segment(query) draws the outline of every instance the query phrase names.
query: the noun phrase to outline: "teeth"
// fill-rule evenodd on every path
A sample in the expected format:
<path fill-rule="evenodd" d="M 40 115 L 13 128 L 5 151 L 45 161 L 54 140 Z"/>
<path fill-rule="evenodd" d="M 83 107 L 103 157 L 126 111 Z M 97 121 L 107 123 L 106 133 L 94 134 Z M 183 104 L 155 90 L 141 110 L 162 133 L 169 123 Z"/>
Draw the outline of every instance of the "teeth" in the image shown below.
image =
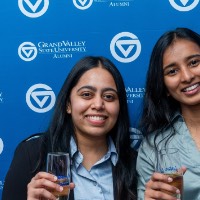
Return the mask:
<path fill-rule="evenodd" d="M 200 84 L 196 84 L 192 86 L 184 89 L 185 92 L 188 92 L 198 87 L 199 85 Z"/>
<path fill-rule="evenodd" d="M 104 120 L 104 117 L 100 116 L 88 116 L 88 118 L 90 118 L 92 120 Z"/>

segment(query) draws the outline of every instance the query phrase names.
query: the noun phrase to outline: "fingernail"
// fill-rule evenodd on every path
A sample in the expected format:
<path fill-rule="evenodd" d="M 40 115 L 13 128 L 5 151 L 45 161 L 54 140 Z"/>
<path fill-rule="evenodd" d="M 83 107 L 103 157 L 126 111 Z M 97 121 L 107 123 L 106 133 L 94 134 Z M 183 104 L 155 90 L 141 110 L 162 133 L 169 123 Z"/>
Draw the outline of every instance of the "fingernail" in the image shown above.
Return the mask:
<path fill-rule="evenodd" d="M 177 189 L 176 192 L 178 195 L 180 192 L 180 190 Z"/>
<path fill-rule="evenodd" d="M 168 177 L 168 182 L 172 182 L 174 180 L 170 177 Z"/>
<path fill-rule="evenodd" d="M 54 180 L 56 181 L 57 180 L 57 176 L 54 176 Z"/>
<path fill-rule="evenodd" d="M 59 188 L 60 192 L 62 192 L 63 191 L 63 187 L 62 186 Z"/>

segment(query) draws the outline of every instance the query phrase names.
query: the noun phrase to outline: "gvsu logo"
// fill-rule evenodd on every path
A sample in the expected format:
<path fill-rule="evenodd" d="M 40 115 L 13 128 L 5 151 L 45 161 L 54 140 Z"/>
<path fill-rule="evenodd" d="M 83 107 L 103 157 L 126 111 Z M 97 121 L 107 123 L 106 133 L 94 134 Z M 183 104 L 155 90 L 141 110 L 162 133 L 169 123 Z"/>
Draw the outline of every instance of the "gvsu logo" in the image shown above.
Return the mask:
<path fill-rule="evenodd" d="M 23 42 L 18 48 L 18 54 L 21 59 L 25 61 L 32 61 L 37 55 L 37 49 L 33 43 L 29 42 Z"/>
<path fill-rule="evenodd" d="M 198 5 L 199 1 L 200 0 L 193 0 L 191 4 L 190 2 L 192 1 L 188 0 L 182 0 L 178 1 L 181 3 L 179 4 L 178 4 L 174 1 L 176 0 L 169 0 L 170 3 L 176 10 L 181 11 L 189 11 L 193 9 Z"/>
<path fill-rule="evenodd" d="M 93 0 L 73 0 L 74 5 L 79 9 L 82 10 L 88 9 L 92 4 L 93 2 Z"/>
<path fill-rule="evenodd" d="M 18 0 L 18 4 L 19 8 L 23 14 L 27 16 L 27 17 L 34 18 L 42 16 L 47 10 L 49 5 L 49 0 L 33 0 L 35 1 L 31 0 Z"/>
<path fill-rule="evenodd" d="M 114 58 L 120 62 L 124 63 L 128 63 L 134 61 L 140 55 L 141 49 L 141 44 L 137 37 L 133 34 L 129 32 L 122 32 L 118 34 L 112 39 L 112 40 L 110 44 L 110 51 Z"/>
<path fill-rule="evenodd" d="M 54 93 L 50 87 L 44 84 L 36 84 L 32 86 L 28 89 L 28 90 L 26 94 L 26 102 L 29 107 L 34 111 L 40 113 L 44 113 L 50 110 L 51 110 L 55 103 L 55 100 L 56 98 Z"/>
<path fill-rule="evenodd" d="M 3 151 L 4 145 L 2 139 L 0 137 L 0 155 Z"/>

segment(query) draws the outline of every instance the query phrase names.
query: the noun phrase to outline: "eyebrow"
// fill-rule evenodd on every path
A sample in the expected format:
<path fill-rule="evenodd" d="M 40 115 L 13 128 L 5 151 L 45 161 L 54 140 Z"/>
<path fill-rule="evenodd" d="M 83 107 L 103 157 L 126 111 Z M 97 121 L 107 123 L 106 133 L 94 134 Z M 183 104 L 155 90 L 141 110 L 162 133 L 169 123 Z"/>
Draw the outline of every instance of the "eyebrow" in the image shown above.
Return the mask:
<path fill-rule="evenodd" d="M 193 58 L 198 57 L 200 57 L 200 54 L 193 54 L 195 55 L 191 55 L 185 58 L 184 60 L 186 60 L 186 61 Z M 164 70 L 173 66 L 176 65 L 176 62 L 174 62 L 170 64 L 163 67 L 163 71 Z"/>
<path fill-rule="evenodd" d="M 195 54 L 190 56 L 189 57 L 188 55 L 187 60 L 192 58 L 199 57 L 200 57 L 200 54 Z"/>
<path fill-rule="evenodd" d="M 83 86 L 76 91 L 78 92 L 83 89 L 88 89 L 94 91 L 94 92 L 98 90 L 94 87 L 89 85 L 84 85 L 86 86 Z M 114 93 L 118 94 L 117 90 L 114 89 L 110 87 L 105 87 L 107 88 L 103 88 L 101 91 L 103 92 L 110 91 L 116 92 Z"/>

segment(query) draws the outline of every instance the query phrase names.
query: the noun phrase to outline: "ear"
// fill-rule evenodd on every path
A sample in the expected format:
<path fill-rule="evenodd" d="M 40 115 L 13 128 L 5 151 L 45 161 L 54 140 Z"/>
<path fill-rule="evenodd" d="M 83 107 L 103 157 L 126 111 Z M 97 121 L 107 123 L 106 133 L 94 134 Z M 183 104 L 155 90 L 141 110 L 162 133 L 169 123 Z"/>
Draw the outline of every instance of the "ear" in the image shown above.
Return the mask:
<path fill-rule="evenodd" d="M 70 103 L 67 103 L 66 112 L 69 114 L 71 114 L 71 107 Z"/>

